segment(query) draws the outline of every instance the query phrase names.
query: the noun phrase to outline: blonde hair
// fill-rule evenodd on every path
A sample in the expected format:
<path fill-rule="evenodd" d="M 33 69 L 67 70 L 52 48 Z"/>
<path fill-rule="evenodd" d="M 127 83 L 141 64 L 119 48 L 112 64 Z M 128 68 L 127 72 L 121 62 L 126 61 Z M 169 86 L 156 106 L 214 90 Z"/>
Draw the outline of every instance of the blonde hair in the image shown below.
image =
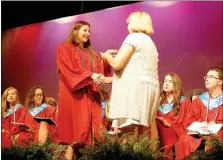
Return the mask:
<path fill-rule="evenodd" d="M 131 13 L 127 19 L 126 23 L 127 23 L 129 31 L 130 32 L 140 32 L 144 33 L 148 35 L 150 35 L 154 33 L 152 22 L 152 20 L 149 14 L 145 12 L 142 12 L 139 11 Z"/>
<path fill-rule="evenodd" d="M 14 90 L 16 94 L 16 104 L 20 103 L 20 102 L 17 89 L 13 87 L 10 87 L 6 89 L 3 94 L 2 97 L 1 105 L 2 105 L 1 109 L 2 117 L 6 111 L 9 107 L 9 105 L 7 101 L 7 98 L 9 90 Z"/>

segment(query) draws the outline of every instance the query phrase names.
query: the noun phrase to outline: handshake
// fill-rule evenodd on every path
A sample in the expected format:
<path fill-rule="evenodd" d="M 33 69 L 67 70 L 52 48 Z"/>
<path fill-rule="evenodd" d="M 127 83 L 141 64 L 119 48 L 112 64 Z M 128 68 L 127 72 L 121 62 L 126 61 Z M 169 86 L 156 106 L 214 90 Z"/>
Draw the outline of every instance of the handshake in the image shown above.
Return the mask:
<path fill-rule="evenodd" d="M 91 78 L 94 80 L 92 81 L 98 85 L 104 85 L 110 83 L 112 83 L 112 77 L 106 77 L 102 74 L 94 73 L 91 75 Z"/>
<path fill-rule="evenodd" d="M 94 73 L 91 75 L 91 77 L 93 80 L 95 84 L 100 85 L 104 85 L 110 83 L 112 83 L 112 77 L 106 77 L 102 74 Z M 104 53 L 99 53 L 101 54 L 101 58 L 105 60 L 107 60 L 108 56 L 112 56 L 114 54 L 112 53 L 117 53 L 118 51 L 119 50 L 111 49 L 109 50 L 108 50 Z"/>

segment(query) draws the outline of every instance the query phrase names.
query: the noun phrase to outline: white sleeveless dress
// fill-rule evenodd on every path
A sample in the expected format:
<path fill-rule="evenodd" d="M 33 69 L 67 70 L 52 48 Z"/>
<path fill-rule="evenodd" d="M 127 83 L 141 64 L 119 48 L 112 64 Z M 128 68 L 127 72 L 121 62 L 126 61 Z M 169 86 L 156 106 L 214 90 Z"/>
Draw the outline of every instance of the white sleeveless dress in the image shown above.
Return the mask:
<path fill-rule="evenodd" d="M 146 126 L 150 126 L 151 122 L 155 117 L 156 112 L 158 108 L 160 89 L 158 74 L 158 53 L 155 45 L 149 36 L 143 33 L 130 33 L 126 38 L 123 43 L 131 45 L 134 47 L 134 53 L 121 70 L 114 72 L 113 78 L 111 99 L 110 103 L 110 107 L 108 117 L 112 119 L 118 119 L 118 123 L 112 127 L 122 127 L 122 124 L 129 120 L 133 123 Z"/>

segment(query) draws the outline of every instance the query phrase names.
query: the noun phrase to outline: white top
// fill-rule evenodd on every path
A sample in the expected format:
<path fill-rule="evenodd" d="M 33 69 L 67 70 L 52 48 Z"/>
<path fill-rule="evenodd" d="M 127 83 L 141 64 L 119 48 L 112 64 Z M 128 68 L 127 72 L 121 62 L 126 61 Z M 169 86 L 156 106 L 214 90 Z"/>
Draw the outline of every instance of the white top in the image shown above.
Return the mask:
<path fill-rule="evenodd" d="M 128 44 L 134 46 L 134 52 L 130 59 L 126 63 L 122 69 L 114 72 L 113 79 L 111 101 L 110 105 L 109 117 L 113 119 L 116 118 L 120 118 L 124 119 L 129 118 L 136 120 L 141 124 L 147 126 L 150 124 L 152 117 L 153 119 L 156 111 L 157 111 L 159 98 L 159 90 L 158 67 L 158 53 L 156 47 L 151 38 L 147 35 L 143 33 L 130 33 L 126 38 L 122 44 Z M 124 120 L 120 121 L 120 125 Z"/>

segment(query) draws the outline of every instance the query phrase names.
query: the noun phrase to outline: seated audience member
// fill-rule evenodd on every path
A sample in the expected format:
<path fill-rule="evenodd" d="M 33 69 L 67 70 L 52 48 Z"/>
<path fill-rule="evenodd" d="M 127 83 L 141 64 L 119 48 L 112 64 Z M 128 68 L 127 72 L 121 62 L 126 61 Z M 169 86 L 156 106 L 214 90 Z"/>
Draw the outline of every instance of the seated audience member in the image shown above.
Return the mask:
<path fill-rule="evenodd" d="M 196 100 L 193 101 L 190 107 L 190 109 L 188 113 L 187 120 L 186 119 L 187 126 L 189 126 L 194 122 L 201 122 L 199 123 L 205 125 L 218 124 L 222 124 L 223 122 L 223 96 L 222 87 L 223 75 L 222 68 L 216 67 L 214 67 L 209 69 L 207 74 L 208 75 L 204 76 L 205 84 L 207 91 L 199 96 Z M 175 147 L 176 153 L 176 159 L 181 159 L 188 155 L 192 152 L 196 151 L 202 144 L 203 139 L 198 135 L 196 134 L 191 134 L 189 135 L 187 134 L 183 137 L 182 137 Z M 222 139 L 223 139 L 223 129 L 221 128 L 217 133 L 218 136 Z M 209 146 L 205 146 L 206 150 Z"/>
<path fill-rule="evenodd" d="M 38 133 L 38 138 L 37 138 L 40 144 L 44 144 L 49 136 L 52 139 L 56 129 L 55 119 L 56 107 L 53 107 L 47 104 L 46 105 L 46 100 L 43 89 L 39 86 L 33 86 L 29 91 L 26 97 L 25 105 L 28 109 L 30 113 L 39 124 Z"/>
<path fill-rule="evenodd" d="M 174 73 L 167 73 L 163 81 L 163 90 L 161 91 L 160 98 L 160 106 L 157 112 L 157 116 L 156 120 L 158 131 L 158 132 L 163 150 L 165 153 L 169 153 L 173 151 L 174 150 L 172 150 L 175 144 L 179 141 L 180 137 L 184 135 L 185 133 L 184 120 L 188 111 L 189 106 L 191 102 L 190 101 L 190 100 L 183 96 L 183 90 L 182 83 L 178 75 Z M 173 157 L 169 155 L 169 156 L 165 157 L 165 159 L 173 159 Z"/>
<path fill-rule="evenodd" d="M 32 116 L 25 107 L 23 107 L 20 103 L 18 92 L 15 88 L 11 87 L 8 87 L 4 92 L 2 96 L 2 106 L 1 111 L 2 109 L 2 115 L 1 119 L 2 123 L 1 127 L 2 141 L 1 143 L 2 147 L 9 147 L 16 144 L 20 146 L 24 144 L 25 146 L 30 143 L 33 142 L 35 135 L 35 131 L 38 126 L 38 123 L 34 120 Z"/>

